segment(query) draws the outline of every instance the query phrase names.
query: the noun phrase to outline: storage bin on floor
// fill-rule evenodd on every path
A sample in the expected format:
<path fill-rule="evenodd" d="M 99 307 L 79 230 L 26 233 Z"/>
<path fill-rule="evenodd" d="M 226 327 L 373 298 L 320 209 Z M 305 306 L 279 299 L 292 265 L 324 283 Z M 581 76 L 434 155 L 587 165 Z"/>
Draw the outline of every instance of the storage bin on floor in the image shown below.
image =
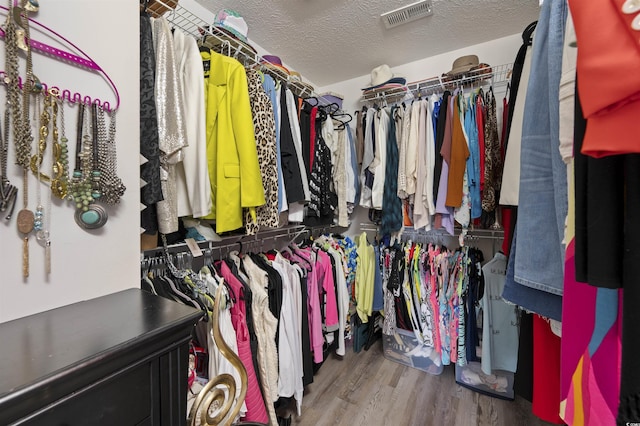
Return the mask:
<path fill-rule="evenodd" d="M 514 373 L 502 370 L 494 370 L 492 374 L 488 375 L 482 372 L 480 362 L 471 362 L 462 367 L 458 365 L 455 366 L 456 378 L 456 382 L 460 385 L 475 391 L 492 397 L 509 400 L 514 400 L 514 393 L 513 389 Z"/>
<path fill-rule="evenodd" d="M 417 339 L 413 333 L 402 329 L 396 329 L 396 333 L 392 335 L 383 335 L 383 351 L 385 358 L 413 368 L 415 368 L 433 375 L 440 375 L 443 370 L 443 366 L 441 362 L 440 357 L 433 348 L 421 344 Z"/>

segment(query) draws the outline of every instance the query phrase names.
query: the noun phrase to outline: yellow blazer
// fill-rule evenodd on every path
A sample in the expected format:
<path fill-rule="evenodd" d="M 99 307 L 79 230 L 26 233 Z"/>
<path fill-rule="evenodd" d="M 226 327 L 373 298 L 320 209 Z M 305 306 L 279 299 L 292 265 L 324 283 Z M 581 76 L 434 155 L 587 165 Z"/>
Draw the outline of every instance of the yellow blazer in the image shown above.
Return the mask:
<path fill-rule="evenodd" d="M 252 208 L 255 215 L 255 207 L 265 204 L 264 191 L 258 161 L 254 129 L 245 70 L 237 60 L 211 51 L 210 62 L 210 70 L 207 84 L 205 84 L 207 108 L 206 112 L 207 150 L 209 177 L 212 195 L 212 211 L 206 218 L 216 220 L 216 232 L 220 233 L 237 229 L 243 226 L 243 208 Z"/>

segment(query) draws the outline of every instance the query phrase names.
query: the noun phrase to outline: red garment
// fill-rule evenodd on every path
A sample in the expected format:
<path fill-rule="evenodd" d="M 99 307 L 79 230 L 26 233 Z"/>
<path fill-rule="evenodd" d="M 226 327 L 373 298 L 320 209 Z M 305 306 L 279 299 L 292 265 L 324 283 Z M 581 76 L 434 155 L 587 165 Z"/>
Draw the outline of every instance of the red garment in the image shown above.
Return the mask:
<path fill-rule="evenodd" d="M 512 212 L 511 207 L 498 206 L 497 208 L 500 209 L 501 215 L 501 224 L 503 228 L 504 232 L 502 247 L 502 251 L 508 258 L 510 249 L 509 241 L 510 243 L 511 225 L 511 216 Z"/>
<path fill-rule="evenodd" d="M 640 32 L 631 28 L 632 19 L 636 19 L 638 12 L 626 14 L 622 11 L 625 0 L 595 1 L 570 0 L 569 4 L 573 19 L 578 46 L 577 59 L 577 82 L 581 104 L 587 123 L 586 131 L 581 152 L 596 158 L 611 155 L 630 153 L 640 153 L 640 90 Z M 594 25 L 597 21 L 598 30 L 594 32 Z"/>
<path fill-rule="evenodd" d="M 502 131 L 500 140 L 502 164 L 504 164 L 505 152 L 505 147 L 504 145 L 507 133 L 508 119 L 509 106 L 508 101 L 506 95 L 503 99 L 503 112 Z"/>
<path fill-rule="evenodd" d="M 310 148 L 309 169 L 308 171 L 310 174 L 313 169 L 313 165 L 315 150 L 316 126 L 316 120 L 318 108 L 317 106 L 312 108 L 310 114 Z"/>
<path fill-rule="evenodd" d="M 545 421 L 556 424 L 565 424 L 559 416 L 561 396 L 560 387 L 561 342 L 560 338 L 552 332 L 550 325 L 544 318 L 538 315 L 533 315 L 533 393 L 532 410 L 533 414 Z"/>

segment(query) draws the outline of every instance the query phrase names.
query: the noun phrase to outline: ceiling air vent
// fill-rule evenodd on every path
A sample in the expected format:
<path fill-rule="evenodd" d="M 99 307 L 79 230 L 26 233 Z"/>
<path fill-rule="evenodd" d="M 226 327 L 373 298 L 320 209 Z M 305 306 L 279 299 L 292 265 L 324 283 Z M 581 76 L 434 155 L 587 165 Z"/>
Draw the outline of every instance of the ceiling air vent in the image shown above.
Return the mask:
<path fill-rule="evenodd" d="M 433 14 L 432 7 L 432 0 L 421 0 L 408 5 L 383 14 L 381 16 L 386 28 L 392 28 Z"/>

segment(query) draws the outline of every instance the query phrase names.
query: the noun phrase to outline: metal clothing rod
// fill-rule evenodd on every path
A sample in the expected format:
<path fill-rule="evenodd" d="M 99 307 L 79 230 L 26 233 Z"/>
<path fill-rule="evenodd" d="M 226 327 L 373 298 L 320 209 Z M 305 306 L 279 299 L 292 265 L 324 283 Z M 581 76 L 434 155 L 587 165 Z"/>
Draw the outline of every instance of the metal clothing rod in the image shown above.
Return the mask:
<path fill-rule="evenodd" d="M 255 235 L 235 235 L 222 237 L 222 241 L 203 241 L 195 242 L 204 254 L 207 250 L 212 253 L 218 252 L 222 258 L 222 253 L 228 254 L 231 250 L 246 251 L 249 249 L 256 251 L 264 251 L 265 247 L 268 250 L 276 247 L 278 240 L 284 240 L 288 244 L 298 238 L 303 234 L 308 232 L 305 226 L 299 225 L 292 225 L 287 227 L 264 230 Z M 185 242 L 167 246 L 168 254 L 187 253 L 191 254 L 189 247 Z M 146 250 L 141 253 L 141 261 L 147 258 L 162 257 L 164 250 L 161 246 L 157 248 Z"/>
<path fill-rule="evenodd" d="M 423 237 L 446 238 L 458 238 L 462 232 L 462 228 L 454 228 L 454 235 L 452 235 L 443 230 L 434 230 L 426 231 L 407 227 L 402 230 L 402 237 L 408 236 L 411 237 Z M 500 240 L 504 239 L 504 230 L 480 229 L 469 228 L 465 236 L 464 235 L 465 240 Z M 379 232 L 379 227 L 372 223 L 360 223 L 360 230 L 367 232 Z"/>
<path fill-rule="evenodd" d="M 320 97 L 306 85 L 283 73 L 270 72 L 264 65 L 265 60 L 256 53 L 250 51 L 239 43 L 235 43 L 232 41 L 219 30 L 184 7 L 179 4 L 174 7 L 161 0 L 156 0 L 152 3 L 158 4 L 169 10 L 163 15 L 169 23 L 197 39 L 201 39 L 205 36 L 215 38 L 221 47 L 225 47 L 219 52 L 228 56 L 241 57 L 246 66 L 259 68 L 264 72 L 266 72 L 278 80 L 286 82 L 289 87 L 295 91 L 297 95 L 304 98 L 315 97 L 319 103 L 326 105 L 331 103 Z"/>
<path fill-rule="evenodd" d="M 495 87 L 506 85 L 510 80 L 513 67 L 513 64 L 504 64 L 490 67 L 490 72 L 476 73 L 471 72 L 449 80 L 445 80 L 442 76 L 434 77 L 406 84 L 402 87 L 387 90 L 368 93 L 364 93 L 360 101 L 365 103 L 378 101 L 383 102 L 400 100 L 410 93 L 415 97 L 426 96 L 436 93 L 440 93 L 460 87 L 467 88 L 473 88 L 488 85 Z"/>
<path fill-rule="evenodd" d="M 316 238 L 324 234 L 330 234 L 338 232 L 346 231 L 349 227 L 341 227 L 335 224 L 328 224 L 330 225 L 311 226 L 307 228 L 310 233 L 312 237 Z"/>

